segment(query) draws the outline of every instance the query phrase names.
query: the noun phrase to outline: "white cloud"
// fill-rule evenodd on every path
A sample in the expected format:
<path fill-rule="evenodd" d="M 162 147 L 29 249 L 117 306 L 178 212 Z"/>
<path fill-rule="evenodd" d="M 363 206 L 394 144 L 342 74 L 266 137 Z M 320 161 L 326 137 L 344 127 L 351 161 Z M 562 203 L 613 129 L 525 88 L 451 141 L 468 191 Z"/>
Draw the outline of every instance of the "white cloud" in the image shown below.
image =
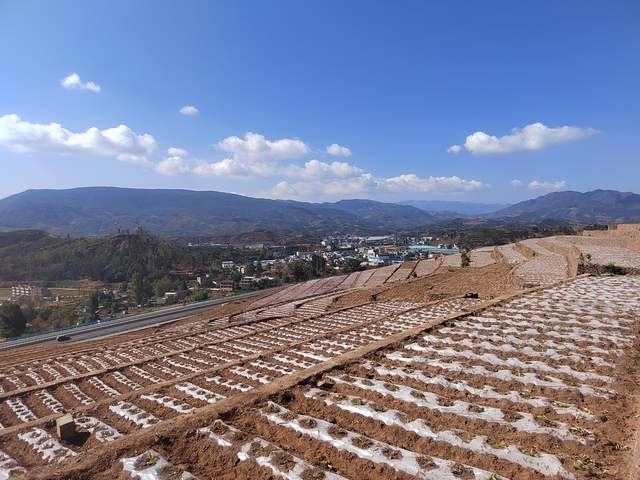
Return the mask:
<path fill-rule="evenodd" d="M 280 198 L 287 199 L 296 198 L 303 199 L 316 198 L 319 196 L 353 195 L 366 193 L 375 189 L 376 181 L 371 174 L 365 173 L 356 177 L 341 179 L 334 179 L 326 181 L 306 181 L 294 182 L 280 181 L 272 190 L 263 193 L 267 196 L 274 198 Z"/>
<path fill-rule="evenodd" d="M 181 148 L 171 147 L 166 150 L 168 155 L 169 156 L 154 165 L 154 170 L 159 173 L 171 176 L 184 173 L 190 173 L 193 169 L 185 159 L 189 152 Z"/>
<path fill-rule="evenodd" d="M 596 129 L 565 126 L 550 128 L 539 122 L 528 125 L 523 128 L 514 128 L 510 134 L 499 137 L 479 131 L 467 136 L 464 145 L 465 149 L 475 155 L 506 154 L 518 151 L 533 150 L 538 150 L 547 146 L 582 139 L 597 133 Z M 459 145 L 453 145 L 447 150 L 451 153 L 458 153 L 463 147 Z"/>
<path fill-rule="evenodd" d="M 301 140 L 288 138 L 271 140 L 260 134 L 249 132 L 242 137 L 234 136 L 225 138 L 214 145 L 217 149 L 230 154 L 227 158 L 210 162 L 202 160 L 189 161 L 185 150 L 174 147 L 167 149 L 168 157 L 155 165 L 155 170 L 161 174 L 172 175 L 187 173 L 202 176 L 214 176 L 243 179 L 259 177 L 285 177 L 294 181 L 280 180 L 271 191 L 262 194 L 277 198 L 311 198 L 321 196 L 342 196 L 372 193 L 425 192 L 441 192 L 454 193 L 465 192 L 487 188 L 487 184 L 477 180 L 466 180 L 457 176 L 421 177 L 415 174 L 406 174 L 385 178 L 378 177 L 350 163 L 341 161 L 325 162 L 313 159 L 301 165 L 282 161 L 302 157 L 310 152 L 310 148 Z"/>
<path fill-rule="evenodd" d="M 326 151 L 329 155 L 336 156 L 347 157 L 351 156 L 352 153 L 350 149 L 335 143 L 326 147 Z"/>
<path fill-rule="evenodd" d="M 185 150 L 180 148 L 174 147 L 170 147 L 167 151 L 167 152 L 169 156 L 178 157 L 186 157 L 189 153 Z"/>
<path fill-rule="evenodd" d="M 522 187 L 523 183 L 521 180 L 517 179 L 513 179 L 510 183 L 512 187 L 517 188 Z"/>
<path fill-rule="evenodd" d="M 137 134 L 126 125 L 120 125 L 116 127 L 103 130 L 93 127 L 83 132 L 76 133 L 64 128 L 59 123 L 40 124 L 24 121 L 14 114 L 0 116 L 0 144 L 17 152 L 48 152 L 70 154 L 84 154 L 116 157 L 120 160 L 144 165 L 148 164 L 148 155 L 154 151 L 156 147 L 155 139 L 149 134 Z"/>
<path fill-rule="evenodd" d="M 363 173 L 363 170 L 346 162 L 340 162 L 336 161 L 329 163 L 322 162 L 317 160 L 310 160 L 302 167 L 295 165 L 291 165 L 282 170 L 286 175 L 292 177 L 298 177 L 306 179 L 319 179 L 335 177 L 343 178 L 352 177 Z"/>
<path fill-rule="evenodd" d="M 199 113 L 199 112 L 198 108 L 192 105 L 186 105 L 181 108 L 180 107 L 179 113 L 183 115 L 189 116 L 193 116 Z"/>
<path fill-rule="evenodd" d="M 285 138 L 276 140 L 269 140 L 265 136 L 247 131 L 243 138 L 236 136 L 227 137 L 216 143 L 214 147 L 231 155 L 227 158 L 212 162 L 199 161 L 192 169 L 193 174 L 205 176 L 224 176 L 236 178 L 267 177 L 279 174 L 290 175 L 303 175 L 306 167 L 302 167 L 290 165 L 286 166 L 281 165 L 281 160 L 299 158 L 309 153 L 310 149 L 305 143 L 298 139 Z"/>
<path fill-rule="evenodd" d="M 101 90 L 101 86 L 91 81 L 84 83 L 81 81 L 80 76 L 76 73 L 72 73 L 61 81 L 61 86 L 67 89 L 73 89 L 88 90 L 98 94 Z"/>
<path fill-rule="evenodd" d="M 267 176 L 270 172 L 269 168 L 263 165 L 247 165 L 239 163 L 229 158 L 218 161 L 209 163 L 204 161 L 199 162 L 193 167 L 192 172 L 197 175 L 204 176 L 220 176 L 238 178 L 246 178 L 256 176 Z"/>
<path fill-rule="evenodd" d="M 462 151 L 463 147 L 460 145 L 453 145 L 447 149 L 447 151 L 448 153 L 457 154 Z"/>
<path fill-rule="evenodd" d="M 537 190 L 556 191 L 565 189 L 567 186 L 567 182 L 563 180 L 557 181 L 544 181 L 532 180 L 528 185 L 529 190 Z"/>
<path fill-rule="evenodd" d="M 235 159 L 250 161 L 267 161 L 299 158 L 309 153 L 309 148 L 305 143 L 298 139 L 294 139 L 286 138 L 272 141 L 267 139 L 263 135 L 251 132 L 247 132 L 243 138 L 236 136 L 227 137 L 216 144 L 215 147 L 223 151 L 231 153 Z"/>
<path fill-rule="evenodd" d="M 294 182 L 281 181 L 271 190 L 265 194 L 274 198 L 311 198 L 319 196 L 339 196 L 376 193 L 418 192 L 459 193 L 487 188 L 488 184 L 475 180 L 465 180 L 456 176 L 446 177 L 429 177 L 423 178 L 413 174 L 404 174 L 399 176 L 386 178 L 379 178 L 369 173 L 363 173 L 349 178 L 335 178 L 324 181 L 319 180 Z"/>
<path fill-rule="evenodd" d="M 267 196 L 274 198 L 284 198 L 282 199 L 298 198 L 301 196 L 299 191 L 292 185 L 286 181 L 279 181 L 269 192 L 265 192 Z"/>
<path fill-rule="evenodd" d="M 171 176 L 183 173 L 188 173 L 191 171 L 191 167 L 180 157 L 168 157 L 155 164 L 154 168 L 157 172 L 162 174 Z"/>
<path fill-rule="evenodd" d="M 464 180 L 457 176 L 440 176 L 436 177 L 432 176 L 421 178 L 414 174 L 405 174 L 384 179 L 380 181 L 382 187 L 391 192 L 431 192 L 435 191 L 440 192 L 450 191 L 457 192 L 464 192 L 482 189 L 488 186 L 482 182 L 475 180 Z"/>

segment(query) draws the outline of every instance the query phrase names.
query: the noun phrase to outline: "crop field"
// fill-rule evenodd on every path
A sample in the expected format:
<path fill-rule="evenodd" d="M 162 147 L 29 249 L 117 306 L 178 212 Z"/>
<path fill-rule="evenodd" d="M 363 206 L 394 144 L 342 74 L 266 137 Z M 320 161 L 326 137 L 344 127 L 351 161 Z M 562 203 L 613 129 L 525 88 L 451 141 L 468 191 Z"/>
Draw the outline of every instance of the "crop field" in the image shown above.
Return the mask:
<path fill-rule="evenodd" d="M 371 301 L 331 310 L 336 299 L 358 286 L 409 283 L 440 268 L 432 259 L 297 284 L 254 302 L 243 313 L 179 323 L 153 333 L 20 354 L 5 354 L 0 369 L 0 478 L 24 478 L 256 479 L 534 479 L 629 478 L 636 426 L 638 332 L 640 276 L 586 276 L 493 299 L 452 297 L 430 302 L 399 300 Z M 54 419 L 71 412 L 80 435 L 72 439 L 58 438 Z M 528 260 L 514 264 L 515 269 L 546 254 L 540 244 L 528 246 L 542 253 L 527 257 L 529 250 L 512 248 Z M 505 254 L 484 248 L 476 259 L 508 262 Z"/>
<path fill-rule="evenodd" d="M 166 337 L 94 352 L 85 352 L 5 369 L 0 378 L 2 387 L 0 415 L 4 435 L 0 438 L 0 449 L 13 465 L 30 468 L 53 461 L 63 461 L 77 453 L 74 448 L 60 443 L 47 428 L 51 419 L 65 411 L 74 411 L 79 425 L 96 435 L 96 441 L 83 445 L 83 451 L 150 427 L 179 415 L 189 414 L 202 407 L 270 383 L 276 379 L 322 363 L 442 314 L 456 310 L 463 300 L 456 301 L 427 307 L 409 302 L 387 302 L 361 306 L 326 315 L 264 321 L 257 324 L 217 329 L 206 333 L 179 334 L 176 330 Z M 41 444 L 50 445 L 44 451 Z"/>

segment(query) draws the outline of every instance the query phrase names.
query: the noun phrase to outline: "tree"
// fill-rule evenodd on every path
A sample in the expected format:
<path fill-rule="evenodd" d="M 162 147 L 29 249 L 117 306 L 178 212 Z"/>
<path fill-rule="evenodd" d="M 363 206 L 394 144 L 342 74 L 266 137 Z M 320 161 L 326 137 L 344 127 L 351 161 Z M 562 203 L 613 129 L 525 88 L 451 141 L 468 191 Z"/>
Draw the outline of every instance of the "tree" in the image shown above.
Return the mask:
<path fill-rule="evenodd" d="M 135 304 L 140 305 L 145 302 L 145 297 L 144 280 L 142 274 L 135 272 L 129 282 L 129 297 L 133 300 Z"/>
<path fill-rule="evenodd" d="M 255 271 L 255 266 L 254 268 L 253 262 L 249 261 L 245 266 L 244 271 L 244 275 L 249 276 L 250 276 L 254 275 Z"/>
<path fill-rule="evenodd" d="M 13 337 L 21 335 L 26 330 L 26 320 L 19 305 L 15 303 L 6 303 L 0 306 L 0 337 Z"/>
<path fill-rule="evenodd" d="M 208 291 L 205 289 L 197 289 L 193 296 L 193 300 L 196 301 L 202 301 L 208 299 Z"/>
<path fill-rule="evenodd" d="M 155 285 L 155 295 L 158 297 L 163 297 L 166 292 L 171 291 L 175 289 L 175 285 L 169 276 L 165 275 L 165 276 L 158 280 Z"/>
<path fill-rule="evenodd" d="M 30 323 L 36 318 L 38 314 L 38 310 L 36 309 L 31 301 L 24 302 L 26 303 L 21 303 L 20 307 L 26 323 Z"/>
<path fill-rule="evenodd" d="M 470 258 L 466 252 L 463 252 L 461 255 L 461 267 L 465 267 L 469 266 L 470 262 Z"/>
<path fill-rule="evenodd" d="M 312 274 L 314 277 L 321 276 L 324 272 L 326 268 L 326 260 L 321 256 L 313 254 L 311 258 L 311 262 Z"/>
<path fill-rule="evenodd" d="M 96 312 L 99 306 L 98 297 L 98 293 L 94 293 L 89 296 L 86 307 L 87 309 L 87 316 L 89 320 L 96 320 L 97 316 Z"/>
<path fill-rule="evenodd" d="M 297 282 L 308 280 L 312 275 L 312 271 L 311 267 L 307 262 L 300 260 L 292 260 L 287 266 L 287 275 Z"/>
<path fill-rule="evenodd" d="M 350 257 L 345 260 L 343 271 L 346 273 L 350 273 L 358 271 L 361 269 L 361 260 L 357 258 Z"/>

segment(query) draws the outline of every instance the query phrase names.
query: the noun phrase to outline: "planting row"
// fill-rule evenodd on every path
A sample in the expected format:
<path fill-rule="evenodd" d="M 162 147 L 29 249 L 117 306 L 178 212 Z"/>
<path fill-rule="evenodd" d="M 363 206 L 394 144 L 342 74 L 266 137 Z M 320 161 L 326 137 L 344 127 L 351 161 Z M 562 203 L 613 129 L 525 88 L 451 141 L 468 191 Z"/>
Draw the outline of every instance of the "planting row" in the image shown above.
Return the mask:
<path fill-rule="evenodd" d="M 358 308 L 360 322 L 355 322 L 351 315 L 341 312 L 322 318 L 272 331 L 267 335 L 257 335 L 239 340 L 232 340 L 193 351 L 180 357 L 172 357 L 85 379 L 78 383 L 64 383 L 51 392 L 42 390 L 25 397 L 13 398 L 3 404 L 0 414 L 6 426 L 29 422 L 60 412 L 82 409 L 79 425 L 86 430 L 93 426 L 93 434 L 100 442 L 109 441 L 148 427 L 178 415 L 188 415 L 195 410 L 271 382 L 278 378 L 318 364 L 329 359 L 349 352 L 402 330 L 424 323 L 451 312 L 465 304 L 463 300 L 455 300 L 417 309 L 418 304 L 407 302 L 390 302 L 374 305 L 366 305 Z M 10 453 L 23 468 L 31 468 L 49 459 L 19 447 L 21 439 L 14 434 L 5 436 L 0 446 Z M 236 366 L 224 368 L 225 361 L 242 359 L 254 357 Z M 92 447 L 90 442 L 79 450 L 72 445 L 63 445 L 70 451 L 76 453 Z M 380 320 L 381 313 L 392 315 L 404 310 L 411 310 L 406 313 Z M 326 337 L 304 342 L 305 337 L 324 333 Z M 260 356 L 265 349 L 282 351 Z M 331 333 L 340 328 L 347 328 L 343 333 Z M 43 391 L 50 405 L 44 405 Z M 17 417 L 18 407 L 23 418 Z"/>
<path fill-rule="evenodd" d="M 402 304 L 394 302 L 366 305 L 315 318 L 317 304 L 313 301 L 307 309 L 300 307 L 300 316 L 268 320 L 249 325 L 231 326 L 201 333 L 196 332 L 187 336 L 165 340 L 160 339 L 155 343 L 138 344 L 131 342 L 118 347 L 55 357 L 48 362 L 39 361 L 20 366 L 13 367 L 0 374 L 0 383 L 4 394 L 29 387 L 59 383 L 66 379 L 89 375 L 99 371 L 124 367 L 131 364 L 144 363 L 154 358 L 165 363 L 169 357 L 198 350 L 236 338 L 256 336 L 267 338 L 281 339 L 281 333 L 290 331 L 289 325 L 296 325 L 302 335 L 312 336 L 359 323 L 369 321 L 413 307 L 413 304 Z M 265 344 L 260 344 L 260 348 L 265 348 Z M 277 342 L 273 347 L 283 344 Z M 297 341 L 304 337 L 297 336 Z"/>
<path fill-rule="evenodd" d="M 628 402 L 629 368 L 635 358 L 633 321 L 640 310 L 640 300 L 637 295 L 640 279 L 632 277 L 583 278 L 560 287 L 531 295 L 479 313 L 474 316 L 497 321 L 498 314 L 515 310 L 531 313 L 530 325 L 558 328 L 564 324 L 579 329 L 582 336 L 594 335 L 614 324 L 622 340 L 629 340 L 614 351 L 602 347 L 592 357 L 571 338 L 506 334 L 496 325 L 489 332 L 458 324 L 472 324 L 475 320 L 454 320 L 406 342 L 401 348 L 373 354 L 345 368 L 333 371 L 312 385 L 296 387 L 266 403 L 246 409 L 205 431 L 212 443 L 206 447 L 219 454 L 253 450 L 257 455 L 242 457 L 243 471 L 263 472 L 265 468 L 293 471 L 294 465 L 306 465 L 289 478 L 325 478 L 330 474 L 346 478 L 428 478 L 443 479 L 466 478 L 625 478 L 625 453 L 634 433 L 627 423 L 635 407 Z M 202 466 L 199 475 L 229 473 L 228 465 Z M 592 318 L 585 318 L 581 310 L 600 297 Z M 260 464 L 255 458 L 271 457 L 271 461 Z M 302 473 L 312 470 L 316 476 L 301 477 Z M 273 461 L 272 453 L 288 461 Z M 575 305 L 573 314 L 564 304 Z M 415 311 L 400 316 L 409 318 Z"/>

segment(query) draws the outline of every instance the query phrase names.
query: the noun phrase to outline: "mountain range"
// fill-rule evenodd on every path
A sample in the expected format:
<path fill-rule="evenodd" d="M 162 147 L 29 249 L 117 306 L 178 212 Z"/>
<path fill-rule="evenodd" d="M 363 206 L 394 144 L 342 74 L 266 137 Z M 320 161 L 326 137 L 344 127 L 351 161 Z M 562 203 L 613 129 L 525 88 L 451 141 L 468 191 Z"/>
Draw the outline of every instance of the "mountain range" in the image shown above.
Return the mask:
<path fill-rule="evenodd" d="M 534 199 L 523 201 L 486 215 L 488 218 L 524 221 L 536 221 L 550 219 L 592 224 L 599 223 L 635 223 L 640 222 L 640 195 L 634 193 L 600 189 L 587 192 L 567 191 L 550 193 Z"/>
<path fill-rule="evenodd" d="M 399 201 L 398 204 L 412 206 L 431 213 L 443 213 L 464 215 L 471 216 L 475 216 L 495 212 L 505 208 L 510 204 L 502 203 L 480 203 L 456 201 L 420 200 Z"/>
<path fill-rule="evenodd" d="M 330 233 L 374 234 L 406 229 L 415 229 L 444 222 L 465 215 L 487 220 L 524 221 L 557 220 L 582 223 L 640 222 L 640 195 L 609 190 L 599 190 L 583 193 L 571 191 L 552 193 L 502 208 L 500 204 L 475 204 L 464 202 L 433 202 L 411 201 L 397 204 L 366 200 L 343 200 L 331 203 L 316 203 L 255 198 L 222 192 L 160 189 L 141 189 L 106 187 L 84 187 L 64 190 L 28 190 L 0 200 L 0 229 L 40 229 L 57 234 L 86 235 L 103 235 L 140 227 L 154 234 L 176 236 L 201 235 L 234 235 L 261 230 L 298 234 L 323 235 Z"/>
<path fill-rule="evenodd" d="M 161 235 L 228 235 L 261 230 L 315 234 L 350 232 L 365 234 L 383 233 L 432 223 L 439 218 L 415 207 L 365 200 L 345 200 L 333 203 L 313 203 L 255 198 L 222 192 L 157 189 L 139 189 L 108 187 L 86 187 L 63 190 L 29 190 L 0 200 L 0 229 L 40 229 L 59 234 L 86 235 L 101 235 L 139 228 Z"/>

